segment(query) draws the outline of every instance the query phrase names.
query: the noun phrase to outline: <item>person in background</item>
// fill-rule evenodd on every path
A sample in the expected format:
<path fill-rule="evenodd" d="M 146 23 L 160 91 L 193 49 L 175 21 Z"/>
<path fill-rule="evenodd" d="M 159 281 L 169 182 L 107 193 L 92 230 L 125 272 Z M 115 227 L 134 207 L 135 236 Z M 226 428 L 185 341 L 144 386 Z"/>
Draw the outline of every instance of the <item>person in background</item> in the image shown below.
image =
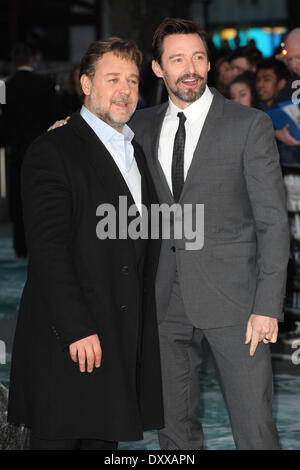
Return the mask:
<path fill-rule="evenodd" d="M 2 144 L 10 147 L 8 159 L 9 197 L 10 213 L 13 229 L 13 245 L 17 257 L 26 257 L 27 253 L 22 212 L 20 185 L 20 175 L 21 167 L 25 153 L 32 141 L 45 131 L 50 124 L 60 116 L 58 97 L 54 89 L 54 85 L 46 76 L 35 73 L 33 67 L 33 53 L 28 45 L 19 43 L 15 46 L 12 52 L 12 61 L 16 71 L 6 82 L 6 103 L 2 108 L 2 113 L 0 125 L 1 129 Z"/>
<path fill-rule="evenodd" d="M 256 78 L 256 73 L 249 71 L 247 71 L 242 74 L 234 78 L 229 87 L 229 91 L 230 99 L 233 101 L 249 107 L 258 108 L 259 106 L 259 101 L 255 86 Z"/>
<path fill-rule="evenodd" d="M 240 46 L 240 38 L 239 34 L 237 34 L 234 39 L 234 43 L 236 48 L 239 48 Z"/>
<path fill-rule="evenodd" d="M 300 95 L 299 91 L 300 69 L 300 28 L 295 28 L 287 36 L 285 40 L 285 48 L 287 52 L 283 59 L 290 71 L 292 76 L 283 89 L 279 93 L 275 101 L 275 106 L 282 102 L 290 101 L 294 99 L 299 101 Z M 276 137 L 279 142 L 279 151 L 282 164 L 300 164 L 300 139 L 299 141 L 292 137 L 289 131 L 288 123 L 283 129 L 275 131 Z M 291 224 L 291 234 L 292 238 L 290 263 L 291 269 L 297 272 L 298 254 L 297 254 L 299 243 L 295 236 L 295 228 L 296 224 Z M 294 325 L 290 325 L 290 330 L 283 340 L 284 343 L 291 344 L 300 338 L 300 323 L 295 321 Z M 285 177 L 285 181 L 288 199 L 293 192 L 296 200 L 299 193 L 299 188 L 295 180 L 293 188 L 288 183 L 288 181 Z M 298 295 L 297 280 L 295 286 L 290 289 Z M 297 221 L 298 215 L 294 217 Z M 298 246 L 294 248 L 295 243 Z"/>
<path fill-rule="evenodd" d="M 81 108 L 83 101 L 83 95 L 79 79 L 80 65 L 75 65 L 70 74 L 67 87 L 65 91 L 61 94 L 60 98 L 61 104 L 61 111 L 63 116 L 68 115 L 79 110 Z"/>
<path fill-rule="evenodd" d="M 297 80 L 300 81 L 300 28 L 293 29 L 287 37 L 285 46 L 287 51 L 286 59 L 286 63 L 293 75 L 292 77 L 278 95 L 276 99 L 276 105 L 281 102 L 290 101 L 295 97 L 299 99 L 299 83 L 297 86 Z M 282 143 L 280 153 L 283 162 L 290 163 L 300 163 L 300 139 L 299 141 L 292 137 L 289 131 L 289 123 L 282 129 L 274 131 L 277 139 Z"/>
<path fill-rule="evenodd" d="M 259 50 L 250 46 L 244 46 L 246 47 L 241 47 L 232 52 L 230 60 L 232 69 L 232 74 L 233 78 L 243 73 L 248 70 L 255 72 L 256 70 L 257 63 L 262 59 L 262 55 Z"/>
<path fill-rule="evenodd" d="M 274 106 L 274 102 L 278 94 L 285 86 L 290 77 L 290 73 L 284 63 L 274 58 L 268 58 L 263 60 L 257 65 L 256 86 L 257 93 L 260 101 L 259 105 L 262 110 L 266 110 L 270 109 Z"/>
<path fill-rule="evenodd" d="M 225 40 L 222 40 L 221 46 L 219 50 L 219 55 L 227 55 L 231 53 L 232 51 L 228 40 L 224 39 Z"/>
<path fill-rule="evenodd" d="M 250 39 L 248 43 L 248 47 L 253 49 L 257 49 L 256 45 L 256 41 L 254 39 Z"/>
<path fill-rule="evenodd" d="M 230 63 L 229 56 L 222 56 L 216 61 L 215 68 L 215 87 L 224 97 L 229 98 L 229 85 L 232 80 L 232 69 Z"/>

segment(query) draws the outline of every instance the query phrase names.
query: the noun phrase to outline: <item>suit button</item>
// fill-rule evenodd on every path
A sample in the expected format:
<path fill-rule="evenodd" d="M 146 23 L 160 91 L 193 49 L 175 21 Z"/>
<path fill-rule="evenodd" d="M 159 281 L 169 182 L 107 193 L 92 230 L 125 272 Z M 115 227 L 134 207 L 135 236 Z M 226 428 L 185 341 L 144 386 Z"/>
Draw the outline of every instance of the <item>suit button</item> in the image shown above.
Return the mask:
<path fill-rule="evenodd" d="M 123 305 L 122 307 L 121 305 L 121 310 L 124 314 L 125 313 L 128 311 L 128 306 L 127 305 Z"/>
<path fill-rule="evenodd" d="M 176 252 L 176 247 L 174 246 L 172 246 L 171 249 L 173 252 Z"/>
<path fill-rule="evenodd" d="M 129 273 L 129 267 L 125 265 L 123 266 L 122 267 L 121 272 L 126 275 Z"/>

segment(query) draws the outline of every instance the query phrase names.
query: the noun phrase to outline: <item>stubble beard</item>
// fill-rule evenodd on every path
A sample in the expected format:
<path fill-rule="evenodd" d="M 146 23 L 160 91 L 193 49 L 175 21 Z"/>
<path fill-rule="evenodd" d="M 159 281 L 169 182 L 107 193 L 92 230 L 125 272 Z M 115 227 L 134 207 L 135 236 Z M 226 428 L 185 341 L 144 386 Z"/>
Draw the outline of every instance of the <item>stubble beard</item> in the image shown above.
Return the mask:
<path fill-rule="evenodd" d="M 168 75 L 165 71 L 164 77 L 166 82 L 167 89 L 168 87 L 172 93 L 180 100 L 186 103 L 192 103 L 199 99 L 203 94 L 205 91 L 207 83 L 207 79 L 205 79 L 197 74 L 193 74 L 184 76 L 185 77 L 180 77 L 176 82 L 176 84 L 180 83 L 183 79 L 191 78 L 195 78 L 201 80 L 200 88 L 196 91 L 192 90 L 188 90 L 185 92 L 179 88 L 171 87 L 168 82 Z"/>
<path fill-rule="evenodd" d="M 109 109 L 105 108 L 99 103 L 98 96 L 96 89 L 93 87 L 91 92 L 90 99 L 90 107 L 93 113 L 100 119 L 115 129 L 120 129 L 130 120 L 136 109 L 136 107 L 133 108 L 126 119 L 124 118 L 116 118 Z M 132 104 L 132 100 L 128 99 L 124 99 L 124 102 Z M 114 102 L 112 100 L 111 104 Z"/>

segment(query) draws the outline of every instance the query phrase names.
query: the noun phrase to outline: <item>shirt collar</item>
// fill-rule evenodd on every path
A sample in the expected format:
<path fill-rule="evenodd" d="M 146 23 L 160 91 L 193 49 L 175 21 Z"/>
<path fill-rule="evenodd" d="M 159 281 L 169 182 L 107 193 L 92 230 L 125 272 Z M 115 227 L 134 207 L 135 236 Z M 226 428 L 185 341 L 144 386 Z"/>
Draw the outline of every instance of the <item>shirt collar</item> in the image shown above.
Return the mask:
<path fill-rule="evenodd" d="M 94 131 L 98 137 L 102 142 L 105 146 L 110 140 L 117 139 L 118 141 L 122 135 L 126 142 L 131 142 L 134 136 L 133 132 L 126 123 L 123 128 L 122 133 L 120 133 L 112 127 L 99 118 L 91 112 L 83 105 L 81 109 L 80 113 L 83 118 L 90 126 Z"/>
<path fill-rule="evenodd" d="M 185 115 L 188 122 L 191 124 L 199 118 L 202 114 L 208 110 L 213 98 L 213 95 L 207 85 L 202 96 L 183 110 L 179 108 L 174 104 L 169 97 L 169 105 L 167 113 L 170 117 L 175 118 L 178 112 L 184 112 Z"/>

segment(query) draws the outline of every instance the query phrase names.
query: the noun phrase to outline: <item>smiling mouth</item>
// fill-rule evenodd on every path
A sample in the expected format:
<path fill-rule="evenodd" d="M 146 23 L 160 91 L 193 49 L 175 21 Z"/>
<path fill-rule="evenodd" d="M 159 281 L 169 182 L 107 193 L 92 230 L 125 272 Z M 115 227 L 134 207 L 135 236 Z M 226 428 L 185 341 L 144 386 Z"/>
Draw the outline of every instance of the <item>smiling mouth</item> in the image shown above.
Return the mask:
<path fill-rule="evenodd" d="M 190 78 L 192 79 L 186 79 L 181 81 L 181 83 L 185 86 L 190 87 L 194 87 L 198 84 L 199 80 L 195 78 Z"/>
<path fill-rule="evenodd" d="M 130 103 L 129 102 L 115 101 L 112 103 L 120 108 L 125 109 L 129 106 Z"/>

